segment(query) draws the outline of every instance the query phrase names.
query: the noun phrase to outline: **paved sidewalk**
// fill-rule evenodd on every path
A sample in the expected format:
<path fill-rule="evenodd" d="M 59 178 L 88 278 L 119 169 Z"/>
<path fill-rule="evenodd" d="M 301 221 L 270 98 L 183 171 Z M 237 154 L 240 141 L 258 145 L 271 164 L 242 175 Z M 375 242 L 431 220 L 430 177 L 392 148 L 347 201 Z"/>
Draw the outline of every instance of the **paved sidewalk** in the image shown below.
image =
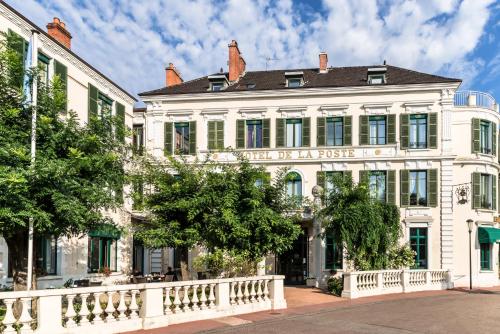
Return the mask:
<path fill-rule="evenodd" d="M 126 334 L 173 334 L 208 333 L 285 333 L 289 334 L 310 332 L 319 333 L 483 333 L 500 333 L 500 288 L 469 291 L 464 289 L 445 291 L 434 291 L 386 295 L 349 300 L 336 297 L 314 289 L 285 287 L 285 295 L 289 306 L 286 310 L 268 311 L 175 325 L 152 330 L 132 332 Z"/>

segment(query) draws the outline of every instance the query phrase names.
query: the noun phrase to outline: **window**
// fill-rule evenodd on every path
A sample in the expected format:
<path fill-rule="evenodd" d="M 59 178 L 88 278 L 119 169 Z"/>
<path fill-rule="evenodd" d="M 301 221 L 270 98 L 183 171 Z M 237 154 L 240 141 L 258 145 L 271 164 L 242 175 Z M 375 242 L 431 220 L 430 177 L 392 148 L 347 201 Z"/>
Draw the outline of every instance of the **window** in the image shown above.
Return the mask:
<path fill-rule="evenodd" d="M 343 172 L 341 171 L 329 171 L 325 172 L 325 194 L 328 194 L 334 190 L 334 180 L 339 177 L 343 177 Z"/>
<path fill-rule="evenodd" d="M 487 243 L 481 243 L 480 246 L 480 266 L 481 270 L 491 270 L 491 244 Z"/>
<path fill-rule="evenodd" d="M 492 133 L 493 127 L 491 122 L 487 121 L 481 120 L 480 125 L 480 152 L 484 154 L 492 154 L 492 137 L 493 137 Z"/>
<path fill-rule="evenodd" d="M 410 120 L 409 147 L 411 148 L 418 149 L 427 148 L 427 115 L 410 115 Z"/>
<path fill-rule="evenodd" d="M 134 125 L 133 128 L 133 153 L 135 154 L 142 155 L 143 151 L 144 141 L 144 128 L 142 124 L 140 125 Z"/>
<path fill-rule="evenodd" d="M 480 177 L 480 188 L 481 204 L 481 208 L 488 209 L 492 209 L 493 207 L 493 186 L 492 175 L 486 174 L 481 174 Z"/>
<path fill-rule="evenodd" d="M 370 196 L 374 199 L 384 202 L 386 201 L 386 171 L 373 171 L 369 173 L 369 178 L 368 183 L 369 181 Z"/>
<path fill-rule="evenodd" d="M 263 146 L 263 124 L 262 120 L 247 120 L 246 122 L 247 138 L 247 148 L 262 148 Z"/>
<path fill-rule="evenodd" d="M 410 171 L 409 175 L 410 177 L 409 183 L 410 191 L 410 206 L 427 206 L 427 171 Z"/>
<path fill-rule="evenodd" d="M 302 119 L 287 119 L 286 122 L 286 147 L 301 147 L 302 145 Z"/>
<path fill-rule="evenodd" d="M 290 172 L 287 176 L 287 193 L 288 197 L 292 198 L 301 199 L 302 197 L 302 180 L 300 175 L 296 172 Z"/>
<path fill-rule="evenodd" d="M 326 236 L 325 259 L 325 269 L 332 269 L 330 270 L 342 269 L 343 256 L 342 251 L 342 244 L 335 241 L 335 238 L 332 236 Z"/>
<path fill-rule="evenodd" d="M 212 82 L 211 85 L 211 91 L 220 91 L 224 89 L 224 83 L 222 82 Z"/>
<path fill-rule="evenodd" d="M 343 146 L 343 117 L 330 117 L 326 119 L 326 146 Z"/>
<path fill-rule="evenodd" d="M 372 75 L 368 75 L 368 83 L 373 85 L 378 84 L 384 84 L 385 82 L 385 75 L 381 74 L 370 74 Z"/>
<path fill-rule="evenodd" d="M 102 117 L 110 117 L 112 114 L 112 108 L 113 100 L 112 100 L 108 97 L 100 92 L 99 91 L 97 105 L 98 103 L 98 114 Z"/>
<path fill-rule="evenodd" d="M 36 266 L 38 276 L 56 275 L 57 269 L 57 240 L 53 235 L 48 237 L 41 237 L 36 239 L 35 242 L 37 249 Z"/>
<path fill-rule="evenodd" d="M 288 78 L 287 81 L 287 87 L 292 88 L 296 88 L 302 86 L 302 79 L 300 78 Z"/>
<path fill-rule="evenodd" d="M 112 271 L 117 271 L 117 240 L 113 238 L 105 237 L 88 237 L 88 272 L 98 272 L 104 268 L 108 268 Z"/>
<path fill-rule="evenodd" d="M 179 154 L 189 154 L 190 139 L 189 130 L 189 122 L 183 122 L 179 123 L 175 123 L 175 152 Z"/>
<path fill-rule="evenodd" d="M 410 246 L 415 253 L 416 253 L 415 258 L 415 262 L 414 269 L 427 269 L 428 267 L 427 254 L 428 256 L 427 244 L 427 240 L 428 228 L 410 228 Z"/>
<path fill-rule="evenodd" d="M 134 238 L 133 241 L 133 275 L 143 275 L 144 273 L 144 247 L 142 241 L 138 240 Z"/>
<path fill-rule="evenodd" d="M 370 135 L 369 141 L 370 145 L 386 145 L 386 116 L 369 116 L 369 137 Z"/>
<path fill-rule="evenodd" d="M 39 53 L 38 56 L 38 60 L 39 78 L 39 82 L 41 87 L 47 87 L 49 83 L 49 66 L 50 60 L 48 57 L 41 53 Z"/>

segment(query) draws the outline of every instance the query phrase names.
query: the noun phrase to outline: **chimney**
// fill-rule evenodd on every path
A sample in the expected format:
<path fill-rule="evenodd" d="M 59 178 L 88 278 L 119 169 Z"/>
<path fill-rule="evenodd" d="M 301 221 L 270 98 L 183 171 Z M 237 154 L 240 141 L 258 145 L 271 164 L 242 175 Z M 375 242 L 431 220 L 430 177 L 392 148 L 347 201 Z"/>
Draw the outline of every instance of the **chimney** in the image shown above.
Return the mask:
<path fill-rule="evenodd" d="M 229 80 L 230 82 L 238 80 L 241 75 L 245 72 L 246 63 L 241 54 L 236 41 L 232 39 L 232 41 L 229 45 Z"/>
<path fill-rule="evenodd" d="M 59 42 L 66 47 L 66 48 L 71 49 L 71 41 L 72 37 L 68 30 L 67 31 L 65 23 L 58 19 L 60 18 L 54 17 L 53 22 L 47 24 L 47 28 L 48 34 Z"/>
<path fill-rule="evenodd" d="M 179 73 L 172 63 L 169 63 L 169 65 L 166 69 L 166 86 L 169 87 L 180 84 L 184 81 L 183 80 Z"/>
<path fill-rule="evenodd" d="M 328 71 L 328 57 L 326 52 L 321 52 L 319 55 L 319 72 L 322 73 L 327 73 Z"/>

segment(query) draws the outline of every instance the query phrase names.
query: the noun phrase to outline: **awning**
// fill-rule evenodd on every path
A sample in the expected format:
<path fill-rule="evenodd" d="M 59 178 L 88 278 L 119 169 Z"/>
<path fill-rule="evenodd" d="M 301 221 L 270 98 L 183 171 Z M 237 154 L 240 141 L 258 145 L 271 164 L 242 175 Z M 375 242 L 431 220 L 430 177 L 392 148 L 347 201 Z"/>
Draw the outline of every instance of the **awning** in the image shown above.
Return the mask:
<path fill-rule="evenodd" d="M 100 224 L 94 228 L 89 232 L 89 236 L 92 237 L 103 237 L 108 238 L 119 239 L 121 236 L 121 232 L 116 226 L 109 224 Z"/>
<path fill-rule="evenodd" d="M 500 241 L 500 229 L 492 227 L 479 227 L 478 230 L 478 235 L 479 243 L 495 243 Z"/>

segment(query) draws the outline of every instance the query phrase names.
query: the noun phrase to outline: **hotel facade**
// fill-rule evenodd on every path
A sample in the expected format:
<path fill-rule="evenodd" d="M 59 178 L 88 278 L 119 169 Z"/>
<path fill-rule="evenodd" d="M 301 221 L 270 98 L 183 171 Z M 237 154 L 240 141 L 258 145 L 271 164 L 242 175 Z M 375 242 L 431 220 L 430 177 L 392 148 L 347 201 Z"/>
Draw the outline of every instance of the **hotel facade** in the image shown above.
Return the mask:
<path fill-rule="evenodd" d="M 231 163 L 236 158 L 223 150 L 230 147 L 242 153 L 254 164 L 262 165 L 272 174 L 286 166 L 293 175 L 287 186 L 289 194 L 313 198 L 318 186 L 328 190 L 331 185 L 330 176 L 339 173 L 352 176 L 354 181 L 367 180 L 373 197 L 399 206 L 401 214 L 402 243 L 409 243 L 416 253 L 416 269 L 451 269 L 455 286 L 469 285 L 469 229 L 466 220 L 473 219 L 471 227 L 472 275 L 475 286 L 489 286 L 498 284 L 498 196 L 499 155 L 497 146 L 499 119 L 498 105 L 490 95 L 477 92 L 459 91 L 461 80 L 422 73 L 385 64 L 373 66 L 343 67 L 329 67 L 327 54 L 319 54 L 319 68 L 259 71 L 245 71 L 246 65 L 236 42 L 229 44 L 229 70 L 184 82 L 172 63 L 166 68 L 166 87 L 139 94 L 147 108 L 136 109 L 133 120 L 135 145 L 157 157 L 175 154 L 204 157 L 210 152 L 215 160 Z M 323 284 L 333 269 L 338 272 L 349 270 L 342 254 L 342 249 L 329 238 L 316 238 L 322 223 L 311 214 L 304 213 L 301 225 L 304 233 L 289 253 L 268 259 L 272 272 L 284 274 L 289 284 Z M 134 259 L 135 270 L 144 270 L 145 263 L 157 263 L 155 271 L 166 270 L 166 266 L 175 266 L 175 250 L 164 249 L 148 253 L 141 249 L 140 259 Z M 142 217 L 141 212 L 132 212 L 138 217 Z"/>
<path fill-rule="evenodd" d="M 101 73 L 71 50 L 71 34 L 63 22 L 56 18 L 47 25 L 47 30 L 42 29 L 4 2 L 0 0 L 0 40 L 7 38 L 12 42 L 10 46 L 26 59 L 28 44 L 33 33 L 38 47 L 38 63 L 44 83 L 50 82 L 57 74 L 66 88 L 67 100 L 67 111 L 75 112 L 82 124 L 87 122 L 90 114 L 109 113 L 121 118 L 125 126 L 132 128 L 133 108 L 136 98 Z M 103 279 L 98 272 L 106 266 L 113 271 L 109 280 L 123 279 L 123 274 L 128 274 L 131 266 L 132 237 L 115 231 L 95 230 L 82 237 L 74 238 L 34 235 L 34 247 L 38 248 L 38 257 L 33 261 L 36 265 L 38 288 L 53 287 L 60 287 L 69 279 L 77 279 L 85 277 Z M 0 285 L 10 285 L 12 281 L 9 266 L 9 251 L 4 239 L 0 237 Z M 129 227 L 131 206 L 127 196 L 124 196 L 124 207 L 107 213 L 118 226 Z M 131 138 L 124 139 L 130 144 Z"/>

